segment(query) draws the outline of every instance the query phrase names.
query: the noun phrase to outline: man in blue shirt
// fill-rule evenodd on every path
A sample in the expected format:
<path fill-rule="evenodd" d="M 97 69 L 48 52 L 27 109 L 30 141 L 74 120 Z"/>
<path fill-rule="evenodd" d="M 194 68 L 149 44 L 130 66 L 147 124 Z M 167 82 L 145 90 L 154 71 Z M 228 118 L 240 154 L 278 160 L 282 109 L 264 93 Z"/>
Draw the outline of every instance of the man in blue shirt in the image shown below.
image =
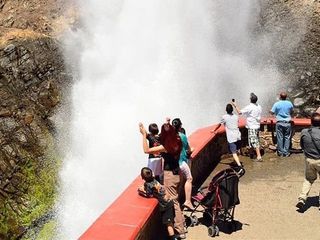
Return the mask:
<path fill-rule="evenodd" d="M 275 115 L 277 120 L 276 125 L 277 147 L 277 154 L 280 156 L 288 157 L 290 154 L 289 150 L 290 146 L 292 130 L 291 123 L 291 118 L 293 114 L 293 104 L 288 100 L 287 99 L 287 95 L 285 92 L 281 92 L 280 95 L 280 100 L 275 103 L 270 111 L 270 113 Z"/>

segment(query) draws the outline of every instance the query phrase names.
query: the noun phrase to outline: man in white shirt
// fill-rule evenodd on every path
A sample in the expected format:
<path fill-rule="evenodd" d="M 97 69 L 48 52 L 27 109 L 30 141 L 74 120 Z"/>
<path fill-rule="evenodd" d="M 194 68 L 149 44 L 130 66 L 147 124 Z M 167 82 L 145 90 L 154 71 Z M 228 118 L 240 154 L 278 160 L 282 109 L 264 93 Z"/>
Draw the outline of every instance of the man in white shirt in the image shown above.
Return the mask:
<path fill-rule="evenodd" d="M 260 151 L 260 142 L 259 137 L 260 123 L 262 110 L 261 106 L 257 103 L 258 98 L 254 93 L 250 93 L 250 104 L 246 106 L 242 109 L 241 110 L 236 106 L 235 102 L 232 102 L 232 103 L 239 115 L 243 115 L 246 119 L 246 127 L 248 130 L 248 142 L 250 147 L 255 149 L 257 157 L 257 159 L 253 160 L 261 163 L 262 159 Z"/>

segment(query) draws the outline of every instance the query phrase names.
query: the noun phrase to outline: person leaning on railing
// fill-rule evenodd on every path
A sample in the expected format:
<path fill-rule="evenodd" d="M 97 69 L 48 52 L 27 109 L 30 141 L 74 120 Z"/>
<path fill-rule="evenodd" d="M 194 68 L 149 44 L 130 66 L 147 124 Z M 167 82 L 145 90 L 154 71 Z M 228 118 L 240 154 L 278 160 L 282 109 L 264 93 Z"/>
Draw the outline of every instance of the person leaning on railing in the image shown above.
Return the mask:
<path fill-rule="evenodd" d="M 171 119 L 167 119 L 167 123 L 163 124 L 161 128 L 160 139 L 160 145 L 155 147 L 149 148 L 147 140 L 147 132 L 142 123 L 139 123 L 139 129 L 142 136 L 144 153 L 149 154 L 160 153 L 164 160 L 163 168 L 164 178 L 164 185 L 169 196 L 173 200 L 174 204 L 175 215 L 174 222 L 174 229 L 178 234 L 177 238 L 184 239 L 186 238 L 185 229 L 184 227 L 185 223 L 183 215 L 178 200 L 178 190 L 180 182 L 180 176 L 179 159 L 182 146 L 181 140 L 179 136 L 176 132 L 174 127 L 169 123 Z"/>

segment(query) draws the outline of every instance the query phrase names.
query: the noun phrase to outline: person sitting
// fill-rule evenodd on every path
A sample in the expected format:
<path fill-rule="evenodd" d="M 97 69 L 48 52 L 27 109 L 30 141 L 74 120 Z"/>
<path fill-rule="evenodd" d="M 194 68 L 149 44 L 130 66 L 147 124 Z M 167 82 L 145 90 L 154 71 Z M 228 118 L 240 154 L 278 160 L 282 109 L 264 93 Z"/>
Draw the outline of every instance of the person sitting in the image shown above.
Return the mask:
<path fill-rule="evenodd" d="M 143 186 L 140 186 L 138 189 L 139 194 L 145 197 L 154 197 L 158 200 L 159 204 L 159 208 L 161 216 L 162 222 L 164 224 L 167 226 L 168 235 L 170 240 L 176 240 L 174 233 L 174 204 L 172 199 L 170 199 L 170 198 L 166 192 L 165 187 L 162 185 L 154 178 L 153 173 L 151 169 L 147 167 L 145 167 L 141 169 L 141 178 L 145 181 Z"/>
<path fill-rule="evenodd" d="M 183 133 L 182 127 L 182 123 L 180 119 L 179 118 L 175 118 L 172 122 L 172 124 L 176 130 L 180 137 L 182 142 L 182 149 L 180 155 L 179 162 L 179 166 L 183 176 L 186 180 L 184 187 L 185 191 L 185 201 L 183 205 L 184 208 L 190 209 L 190 210 L 194 208 L 191 201 L 192 185 L 192 177 L 190 169 L 188 163 L 189 157 L 192 152 L 192 150 L 189 145 L 188 140 L 185 134 L 185 130 Z"/>

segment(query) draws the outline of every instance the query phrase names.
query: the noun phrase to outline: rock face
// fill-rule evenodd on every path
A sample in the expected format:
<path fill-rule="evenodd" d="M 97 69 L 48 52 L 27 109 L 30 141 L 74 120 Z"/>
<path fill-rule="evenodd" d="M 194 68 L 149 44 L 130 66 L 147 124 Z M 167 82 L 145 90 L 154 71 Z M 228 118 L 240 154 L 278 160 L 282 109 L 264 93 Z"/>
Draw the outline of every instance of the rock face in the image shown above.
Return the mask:
<path fill-rule="evenodd" d="M 0 208 L 5 211 L 0 215 L 1 223 L 10 223 L 9 227 L 2 225 L 0 232 L 4 236 L 13 238 L 22 233 L 25 227 L 52 207 L 57 181 L 58 161 L 54 146 L 54 126 L 48 118 L 54 114 L 55 107 L 61 102 L 62 94 L 61 87 L 69 81 L 68 77 L 65 72 L 62 55 L 55 40 L 47 36 L 36 40 L 15 40 L 0 48 L 0 171 Z"/>
<path fill-rule="evenodd" d="M 286 90 L 290 99 L 294 104 L 295 108 L 295 112 L 298 117 L 308 117 L 316 108 L 320 106 L 320 30 L 320 1 L 290 0 L 272 0 L 264 1 L 260 0 L 262 6 L 259 24 L 257 27 L 258 32 L 270 36 L 270 57 L 274 62 L 282 74 L 283 78 L 281 89 Z"/>
<path fill-rule="evenodd" d="M 16 239 L 22 236 L 26 230 L 49 212 L 51 212 L 54 205 L 58 183 L 58 173 L 61 160 L 55 147 L 55 128 L 50 119 L 66 94 L 71 78 L 66 71 L 58 33 L 62 28 L 65 19 L 59 10 L 64 4 L 58 1 L 8 1 L 0 0 L 0 210 L 0 239 Z M 54 25 L 59 20 L 61 25 Z"/>

